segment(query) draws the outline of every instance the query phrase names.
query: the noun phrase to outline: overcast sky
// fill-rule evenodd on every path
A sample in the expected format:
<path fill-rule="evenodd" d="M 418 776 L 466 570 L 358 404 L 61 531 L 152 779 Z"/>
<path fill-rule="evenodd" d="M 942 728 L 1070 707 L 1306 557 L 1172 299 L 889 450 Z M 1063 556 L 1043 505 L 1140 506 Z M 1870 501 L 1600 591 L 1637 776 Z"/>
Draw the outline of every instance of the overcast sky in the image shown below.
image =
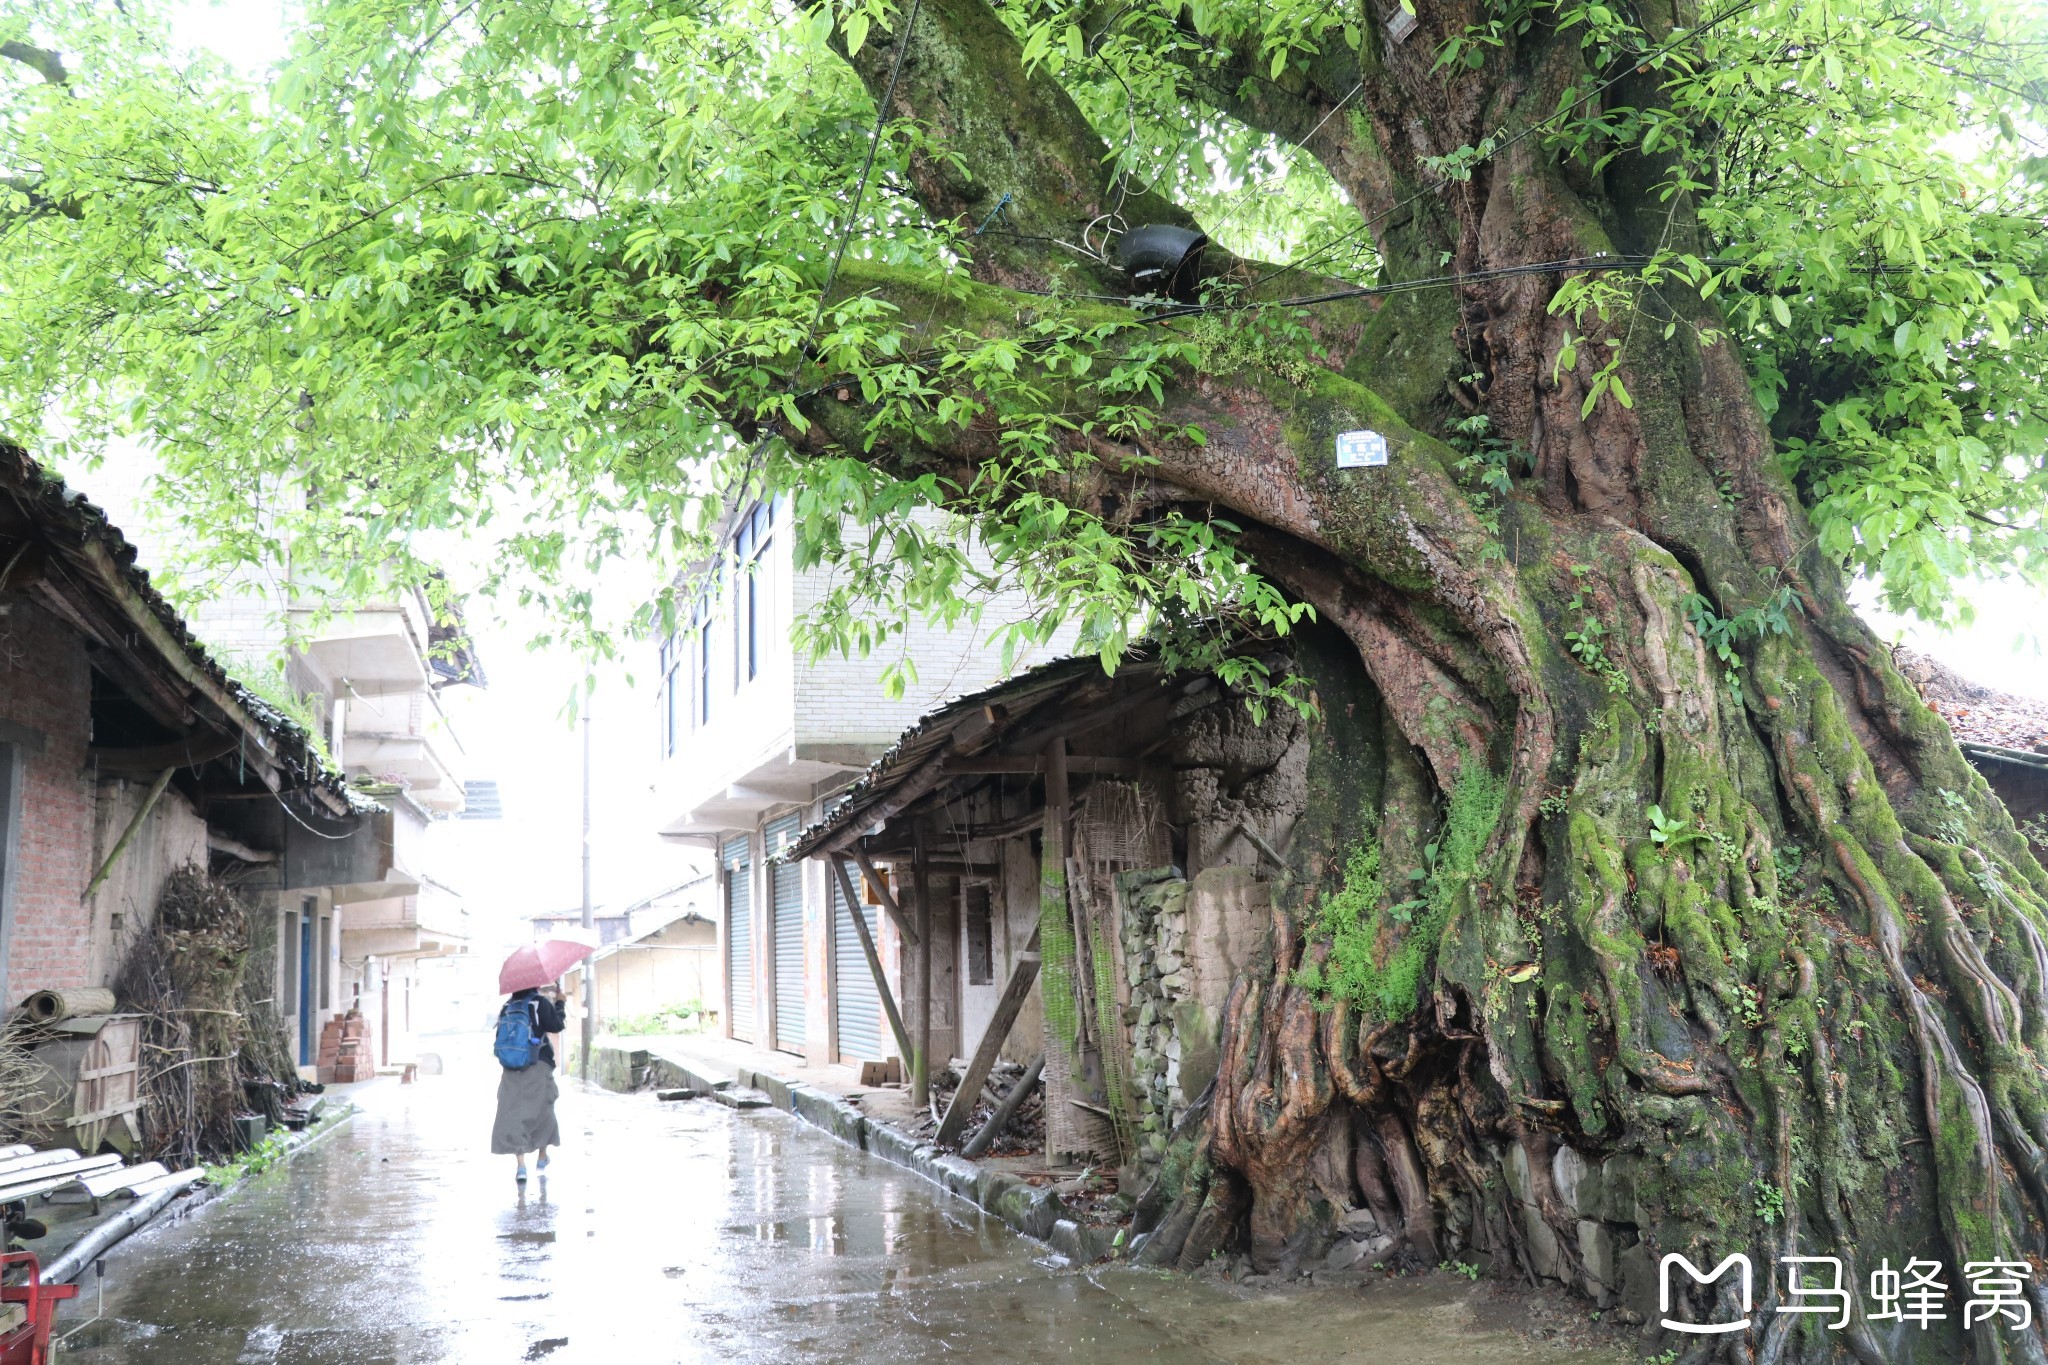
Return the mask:
<path fill-rule="evenodd" d="M 483 624 L 474 634 L 490 687 L 448 700 L 473 775 L 498 781 L 506 818 L 501 822 L 456 822 L 464 893 L 479 916 L 505 906 L 520 916 L 580 904 L 581 740 L 562 709 L 582 677 L 582 662 L 562 651 L 534 652 L 526 647 L 535 623 L 516 619 L 505 625 Z M 592 714 L 593 896 L 601 903 L 621 904 L 686 879 L 697 866 L 698 853 L 656 839 L 656 824 L 677 812 L 660 813 L 650 798 L 657 760 L 654 694 L 654 645 L 634 643 L 637 678 L 631 684 L 619 667 L 601 673 Z"/>
<path fill-rule="evenodd" d="M 479 939 L 526 938 L 520 922 L 537 913 L 581 905 L 582 739 L 567 707 L 585 677 L 585 661 L 566 649 L 532 650 L 544 623 L 534 612 L 472 599 L 465 613 L 488 686 L 447 688 L 440 695 L 460 750 L 460 777 L 497 781 L 505 818 L 498 822 L 451 820 L 436 826 L 424 870 L 465 897 Z M 623 904 L 686 880 L 699 868 L 701 854 L 657 839 L 654 829 L 677 812 L 660 813 L 650 799 L 656 768 L 655 643 L 629 639 L 618 662 L 600 669 L 591 713 L 593 898 L 601 904 Z M 111 451 L 101 468 L 61 470 L 71 485 L 101 505 L 140 550 L 142 567 L 156 571 L 178 537 L 167 530 L 169 513 L 150 487 L 150 456 L 131 449 Z M 606 588 L 630 596 L 656 587 L 656 573 L 646 566 L 623 562 L 606 575 Z M 451 539 L 437 556 L 457 586 L 480 578 L 479 566 L 465 562 L 472 547 Z M 230 672 L 238 662 L 217 649 Z"/>

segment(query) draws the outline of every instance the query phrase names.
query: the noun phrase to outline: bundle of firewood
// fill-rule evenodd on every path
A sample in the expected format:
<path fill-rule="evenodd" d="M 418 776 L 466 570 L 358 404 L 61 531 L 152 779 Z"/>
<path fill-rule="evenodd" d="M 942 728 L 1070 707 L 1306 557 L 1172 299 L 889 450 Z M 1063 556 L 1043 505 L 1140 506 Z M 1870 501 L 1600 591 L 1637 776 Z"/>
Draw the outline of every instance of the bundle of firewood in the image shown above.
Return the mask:
<path fill-rule="evenodd" d="M 234 1153 L 242 1143 L 242 1118 L 278 1107 L 299 1085 L 279 1028 L 253 1001 L 249 972 L 268 964 L 267 955 L 251 954 L 251 918 L 237 890 L 194 864 L 173 873 L 163 886 L 154 919 L 134 937 L 115 988 L 123 1009 L 145 1016 L 142 1074 L 144 1147 L 156 1159 L 183 1164 Z"/>

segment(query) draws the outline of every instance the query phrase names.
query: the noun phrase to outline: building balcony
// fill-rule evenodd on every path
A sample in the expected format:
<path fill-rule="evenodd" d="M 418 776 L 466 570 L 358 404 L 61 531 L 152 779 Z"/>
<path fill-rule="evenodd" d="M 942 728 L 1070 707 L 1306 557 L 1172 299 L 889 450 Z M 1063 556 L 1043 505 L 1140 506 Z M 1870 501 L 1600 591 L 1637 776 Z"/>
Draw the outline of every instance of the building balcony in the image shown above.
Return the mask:
<path fill-rule="evenodd" d="M 385 808 L 369 818 L 369 844 L 375 849 L 372 857 L 356 860 L 345 869 L 337 867 L 327 880 L 337 905 L 358 905 L 413 896 L 420 890 L 421 880 L 417 872 L 421 854 L 420 843 L 429 819 L 426 812 L 400 794 L 377 797 Z"/>
<path fill-rule="evenodd" d="M 435 816 L 458 813 L 464 806 L 463 783 L 437 743 L 427 736 L 350 734 L 345 741 L 344 764 L 351 774 L 359 772 L 403 787 L 406 794 Z"/>
<path fill-rule="evenodd" d="M 341 683 L 361 696 L 382 696 L 428 688 L 434 678 L 428 663 L 429 624 L 419 607 L 408 599 L 393 603 L 368 605 L 314 628 L 310 612 L 293 612 L 295 627 L 315 633 L 303 651 L 312 664 L 341 691 Z"/>
<path fill-rule="evenodd" d="M 457 897 L 431 882 L 424 882 L 414 894 L 351 905 L 342 918 L 342 951 L 346 957 L 413 958 L 457 956 L 468 952 L 471 938 L 470 914 Z"/>
<path fill-rule="evenodd" d="M 806 752 L 809 746 L 786 744 L 774 752 L 760 756 L 717 786 L 701 782 L 677 783 L 665 794 L 670 809 L 682 808 L 660 831 L 663 838 L 682 840 L 707 839 L 723 831 L 750 828 L 761 814 L 773 808 L 811 801 L 819 787 L 846 778 L 880 755 L 880 746 L 856 754 L 847 746 L 823 746 L 827 751 L 819 757 Z"/>
<path fill-rule="evenodd" d="M 284 889 L 329 886 L 338 905 L 411 895 L 419 889 L 418 879 L 406 868 L 405 851 L 413 824 L 424 824 L 424 818 L 387 799 L 381 808 L 354 818 L 353 827 L 340 839 L 293 820 L 284 821 L 285 848 L 281 862 L 279 885 Z"/>

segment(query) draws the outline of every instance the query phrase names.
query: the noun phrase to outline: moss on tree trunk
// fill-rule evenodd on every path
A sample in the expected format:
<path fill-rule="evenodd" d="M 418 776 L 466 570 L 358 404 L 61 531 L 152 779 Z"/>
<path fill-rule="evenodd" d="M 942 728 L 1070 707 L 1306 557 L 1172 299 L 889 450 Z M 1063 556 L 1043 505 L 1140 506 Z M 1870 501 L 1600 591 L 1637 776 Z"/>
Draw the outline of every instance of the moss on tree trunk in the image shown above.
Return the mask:
<path fill-rule="evenodd" d="M 1539 274 L 1319 317 L 1331 364 L 1303 375 L 1224 363 L 1181 375 L 1166 415 L 1204 428 L 1204 444 L 1159 441 L 1129 478 L 1139 504 L 1224 508 L 1262 571 L 1314 606 L 1341 646 L 1303 641 L 1299 665 L 1315 691 L 1312 802 L 1297 824 L 1265 954 L 1231 997 L 1216 1089 L 1172 1190 L 1155 1197 L 1162 1262 L 1238 1245 L 1265 1271 L 1302 1264 L 1330 1235 L 1329 1151 L 1417 1261 L 1487 1258 L 1501 1274 L 1547 1276 L 1640 1315 L 1644 1266 L 1675 1251 L 1706 1267 L 1740 1249 L 1758 1264 L 1756 1327 L 1692 1346 L 1688 1359 L 2041 1361 L 2039 1333 L 1961 1327 L 1961 1291 L 1933 1329 L 1885 1335 L 1860 1318 L 1840 1333 L 1774 1308 L 1785 1300 L 1778 1255 L 1837 1255 L 1860 1298 L 1878 1265 L 1929 1257 L 1950 1266 L 2048 1253 L 2048 1076 L 2042 1069 L 2048 882 L 2006 814 L 1848 606 L 1839 572 L 1813 550 L 1745 378 L 1706 301 L 1667 290 L 1673 330 L 1551 315 L 1558 278 Z M 1239 117 L 1307 143 L 1357 201 L 1394 276 L 1641 251 L 1690 238 L 1689 204 L 1655 197 L 1653 157 L 1588 175 L 1530 136 L 1454 185 L 1434 182 L 1426 159 L 1547 117 L 1584 60 L 1576 42 L 1530 36 L 1455 84 L 1430 74 L 1431 41 L 1389 45 L 1377 31 L 1364 41 L 1362 114 L 1315 124 L 1332 92 L 1248 82 L 1217 94 Z M 1469 409 L 1532 465 L 1505 500 L 1477 488 L 1441 433 Z M 899 101 L 969 129 L 993 92 L 945 77 L 946 56 L 912 64 Z M 1008 150 L 988 163 L 1024 211 L 1071 218 L 1072 183 L 1031 175 Z M 1348 1001 L 1332 983 L 1387 971 L 1406 954 L 1427 964 L 1406 1009 Z M 1355 855 L 1376 856 L 1378 897 L 1357 933 L 1332 916 Z M 1333 437 L 1355 427 L 1381 431 L 1393 452 L 1385 469 L 1337 470 Z M 994 180 L 975 197 L 963 181 L 927 191 L 937 213 L 978 211 Z M 924 468 L 972 470 L 973 441 L 904 457 Z M 1631 403 L 1587 401 L 1610 350 Z M 1481 15 L 1457 4 L 1422 21 L 1438 41 Z M 950 7 L 926 6 L 930 51 L 948 53 Z M 993 247 L 974 273 L 1006 285 L 1019 267 Z M 1063 490 L 1092 508 L 1110 474 Z M 881 49 L 856 63 L 874 84 L 886 66 Z"/>

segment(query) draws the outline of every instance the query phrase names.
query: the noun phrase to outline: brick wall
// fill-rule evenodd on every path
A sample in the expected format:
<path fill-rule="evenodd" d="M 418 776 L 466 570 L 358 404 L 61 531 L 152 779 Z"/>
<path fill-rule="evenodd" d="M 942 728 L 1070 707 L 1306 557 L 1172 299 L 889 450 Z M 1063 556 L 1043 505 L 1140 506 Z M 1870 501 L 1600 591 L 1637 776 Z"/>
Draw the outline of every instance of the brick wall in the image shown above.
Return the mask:
<path fill-rule="evenodd" d="M 18 597 L 6 600 L 7 615 L 0 619 L 0 717 L 44 736 L 42 753 L 26 753 L 13 904 L 5 1004 L 11 1006 L 30 990 L 94 985 L 90 956 L 91 916 L 81 897 L 91 873 L 96 802 L 88 771 L 90 683 L 83 642 L 72 629 L 37 604 Z"/>

